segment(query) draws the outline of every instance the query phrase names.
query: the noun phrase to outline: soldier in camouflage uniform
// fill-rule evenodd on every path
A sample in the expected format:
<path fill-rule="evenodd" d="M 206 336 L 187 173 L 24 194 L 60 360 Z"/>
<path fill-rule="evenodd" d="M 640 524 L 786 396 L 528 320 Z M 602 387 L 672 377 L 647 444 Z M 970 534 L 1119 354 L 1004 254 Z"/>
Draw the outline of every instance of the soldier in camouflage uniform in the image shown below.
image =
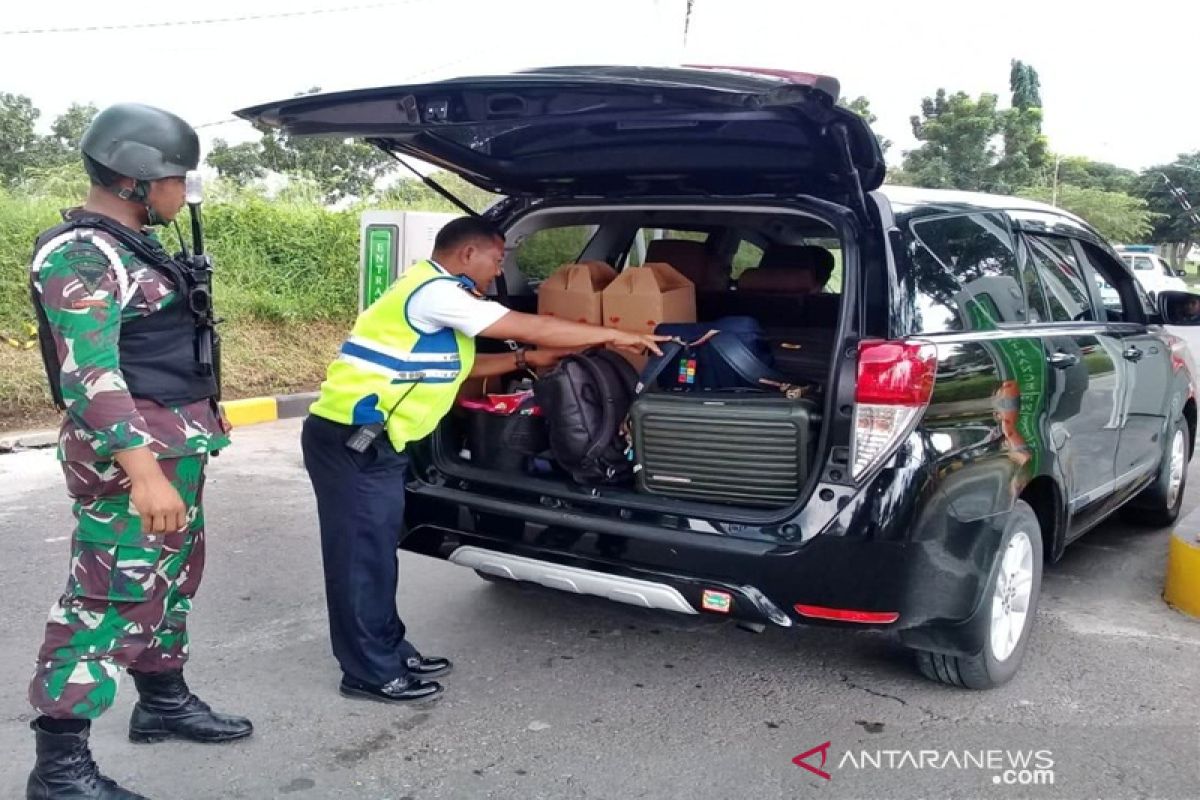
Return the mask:
<path fill-rule="evenodd" d="M 27 799 L 129 800 L 141 797 L 100 774 L 86 745 L 91 722 L 112 705 L 122 667 L 130 671 L 139 694 L 130 724 L 130 739 L 144 743 L 172 737 L 216 743 L 250 735 L 250 721 L 216 713 L 189 691 L 181 673 L 188 654 L 187 616 L 204 568 L 205 544 L 201 499 L 207 455 L 228 445 L 227 428 L 214 401 L 216 382 L 187 357 L 196 333 L 183 280 L 143 225 L 167 222 L 183 207 L 183 174 L 199 162 L 197 134 L 181 119 L 155 108 L 123 105 L 98 114 L 81 143 L 92 186 L 86 204 L 40 238 L 31 268 L 31 289 L 41 325 L 43 352 L 52 389 L 66 411 L 58 447 L 76 519 L 67 586 L 51 610 L 28 698 L 41 715 L 31 724 L 37 735 L 37 764 L 28 781 Z"/>

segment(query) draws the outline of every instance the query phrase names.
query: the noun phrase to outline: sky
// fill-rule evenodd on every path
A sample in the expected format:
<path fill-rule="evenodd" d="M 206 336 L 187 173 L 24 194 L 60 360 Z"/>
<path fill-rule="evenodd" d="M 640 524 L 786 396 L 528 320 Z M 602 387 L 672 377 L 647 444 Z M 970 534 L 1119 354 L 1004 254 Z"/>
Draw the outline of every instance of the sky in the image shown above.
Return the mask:
<path fill-rule="evenodd" d="M 686 42 L 683 27 L 685 0 L 313 0 L 199 0 L 189 3 L 58 0 L 52 3 L 6 3 L 0 18 L 0 91 L 28 95 L 43 112 L 43 128 L 74 101 L 106 104 L 132 100 L 171 109 L 199 127 L 206 146 L 216 136 L 235 142 L 255 136 L 246 123 L 226 122 L 234 109 L 286 97 L 315 86 L 330 90 L 389 85 L 542 66 L 611 63 L 646 65 L 694 63 L 765 66 L 828 74 L 840 78 L 844 97 L 867 96 L 879 118 L 874 129 L 894 141 L 889 162 L 916 146 L 908 120 L 939 87 L 971 93 L 994 92 L 1007 106 L 1009 61 L 1017 57 L 1040 72 L 1047 134 L 1053 150 L 1138 168 L 1173 160 L 1180 152 L 1200 150 L 1200 104 L 1197 100 L 1194 33 L 1200 20 L 1200 2 L 1149 0 L 1123 6 L 1055 0 L 1007 0 L 1003 3 L 939 0 L 806 2 L 802 0 L 696 0 Z M 138 25 L 281 14 L 292 16 L 163 27 L 36 34 L 11 32 L 32 29 Z"/>

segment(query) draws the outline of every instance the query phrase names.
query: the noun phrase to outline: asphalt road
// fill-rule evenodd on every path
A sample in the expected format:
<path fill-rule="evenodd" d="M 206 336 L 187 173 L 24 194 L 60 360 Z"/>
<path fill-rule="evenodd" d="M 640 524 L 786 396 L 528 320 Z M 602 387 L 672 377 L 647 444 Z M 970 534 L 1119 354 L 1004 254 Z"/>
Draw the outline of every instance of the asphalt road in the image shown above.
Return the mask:
<path fill-rule="evenodd" d="M 219 748 L 180 744 L 135 746 L 123 739 L 133 687 L 126 683 L 113 711 L 95 725 L 93 747 L 106 772 L 157 800 L 235 798 L 430 800 L 434 798 L 992 798 L 1200 798 L 1200 624 L 1169 609 L 1159 600 L 1168 533 L 1109 524 L 1072 546 L 1063 562 L 1048 569 L 1035 638 L 1021 674 L 1004 689 L 982 694 L 941 688 L 915 675 L 907 655 L 885 635 L 817 629 L 774 629 L 758 635 L 715 623 L 542 591 L 490 585 L 460 567 L 405 554 L 400 603 L 414 641 L 428 653 L 449 655 L 457 664 L 444 700 L 422 711 L 345 700 L 336 693 L 337 671 L 327 646 L 313 501 L 299 458 L 297 421 L 239 430 L 236 445 L 214 462 L 208 498 L 209 568 L 193 617 L 192 686 L 216 707 L 249 714 L 259 727 L 251 741 Z M 52 453 L 41 451 L 0 456 L 0 604 L 7 620 L 0 637 L 0 798 L 20 798 L 32 757 L 31 712 L 23 698 L 46 611 L 65 579 L 70 515 Z M 1052 761 L 1053 785 L 1011 786 L 995 782 L 1034 777 L 978 764 L 1033 752 L 1037 767 Z M 828 781 L 792 759 L 826 743 Z M 1200 475 L 1193 465 L 1185 511 L 1200 501 Z M 804 762 L 821 769 L 821 750 Z"/>

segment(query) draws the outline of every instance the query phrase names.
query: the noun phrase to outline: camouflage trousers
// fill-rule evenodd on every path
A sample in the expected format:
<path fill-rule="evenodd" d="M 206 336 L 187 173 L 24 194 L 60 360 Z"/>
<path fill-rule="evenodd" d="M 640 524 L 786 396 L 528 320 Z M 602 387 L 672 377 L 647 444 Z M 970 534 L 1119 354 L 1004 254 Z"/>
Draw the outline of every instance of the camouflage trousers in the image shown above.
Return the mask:
<path fill-rule="evenodd" d="M 206 455 L 161 460 L 159 464 L 188 507 L 188 525 L 183 532 L 152 536 L 142 533 L 141 521 L 130 499 L 128 478 L 115 462 L 91 464 L 67 461 L 63 465 L 77 523 L 72 540 L 72 558 L 66 590 L 51 609 L 29 694 L 30 703 L 42 714 L 55 718 L 96 718 L 111 706 L 117 691 L 121 667 L 149 673 L 180 669 L 188 656 L 186 618 L 202 576 L 205 555 L 204 526 L 201 503 Z"/>

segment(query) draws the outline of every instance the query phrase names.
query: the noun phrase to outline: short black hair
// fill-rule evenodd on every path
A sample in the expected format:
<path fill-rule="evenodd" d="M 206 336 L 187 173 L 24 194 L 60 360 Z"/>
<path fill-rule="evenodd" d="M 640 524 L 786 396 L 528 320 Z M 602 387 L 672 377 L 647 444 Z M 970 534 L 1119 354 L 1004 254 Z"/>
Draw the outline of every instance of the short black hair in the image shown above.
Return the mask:
<path fill-rule="evenodd" d="M 102 187 L 110 187 L 116 184 L 123 176 L 101 164 L 90 156 L 84 153 L 83 158 L 85 171 L 88 175 L 92 185 Z"/>
<path fill-rule="evenodd" d="M 465 216 L 453 220 L 445 225 L 436 236 L 433 249 L 438 252 L 444 252 L 464 245 L 473 240 L 484 239 L 491 241 L 495 239 L 503 240 L 504 236 L 496 225 L 481 217 Z"/>

